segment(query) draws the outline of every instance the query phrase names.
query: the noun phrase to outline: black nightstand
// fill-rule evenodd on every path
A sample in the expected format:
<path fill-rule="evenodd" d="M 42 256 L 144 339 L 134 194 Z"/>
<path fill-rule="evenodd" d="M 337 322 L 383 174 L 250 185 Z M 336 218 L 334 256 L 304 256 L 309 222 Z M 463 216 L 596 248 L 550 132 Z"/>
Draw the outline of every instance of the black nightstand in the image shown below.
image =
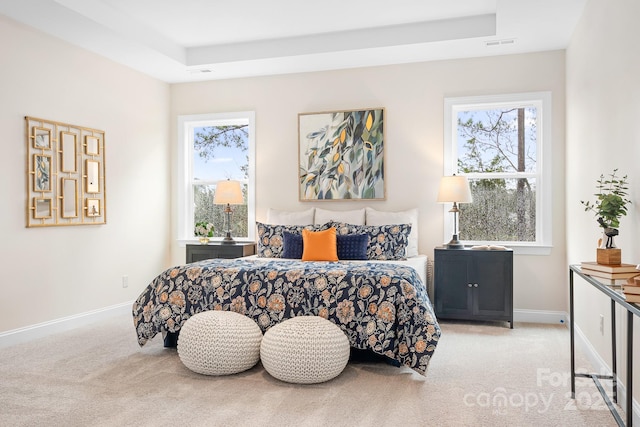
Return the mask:
<path fill-rule="evenodd" d="M 208 259 L 217 258 L 226 258 L 228 259 L 254 255 L 256 246 L 254 242 L 239 242 L 235 244 L 224 244 L 216 242 L 211 242 L 207 244 L 186 244 L 186 262 L 191 263 Z"/>
<path fill-rule="evenodd" d="M 513 250 L 473 250 L 469 249 L 451 250 L 436 247 L 434 261 L 434 290 L 435 310 L 437 318 L 452 319 L 494 321 L 507 321 L 513 329 Z"/>

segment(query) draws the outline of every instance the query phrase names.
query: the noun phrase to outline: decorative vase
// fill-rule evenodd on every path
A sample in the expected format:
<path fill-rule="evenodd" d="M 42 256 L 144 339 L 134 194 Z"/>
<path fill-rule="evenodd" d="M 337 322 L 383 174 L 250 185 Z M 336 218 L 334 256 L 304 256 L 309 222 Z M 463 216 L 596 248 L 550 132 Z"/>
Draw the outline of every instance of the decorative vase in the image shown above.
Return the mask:
<path fill-rule="evenodd" d="M 208 244 L 209 240 L 209 237 L 199 237 L 199 239 L 200 243 L 204 245 Z"/>
<path fill-rule="evenodd" d="M 601 239 L 599 239 L 599 245 L 598 247 L 602 249 L 607 249 L 618 248 L 615 244 L 615 235 L 609 236 L 608 237 L 604 231 L 603 231 Z"/>
<path fill-rule="evenodd" d="M 599 241 L 599 244 L 597 250 L 597 263 L 605 265 L 617 265 L 621 264 L 621 249 L 617 248 L 615 244 L 614 237 L 617 233 L 616 229 L 616 234 L 612 234 L 608 235 L 603 231 L 602 237 Z"/>

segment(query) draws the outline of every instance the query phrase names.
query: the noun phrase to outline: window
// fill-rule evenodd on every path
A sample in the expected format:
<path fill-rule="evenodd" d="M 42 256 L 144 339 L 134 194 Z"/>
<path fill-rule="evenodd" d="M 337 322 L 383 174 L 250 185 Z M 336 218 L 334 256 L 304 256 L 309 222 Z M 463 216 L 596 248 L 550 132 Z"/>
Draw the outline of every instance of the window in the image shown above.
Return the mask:
<path fill-rule="evenodd" d="M 461 240 L 466 244 L 502 244 L 512 247 L 519 253 L 548 253 L 551 245 L 551 159 L 551 96 L 549 92 L 445 99 L 445 148 L 444 175 L 458 174 L 468 177 L 473 198 L 473 203 L 460 205 L 459 227 Z M 451 237 L 453 215 L 446 213 L 445 218 L 445 242 Z M 447 213 L 451 206 L 445 206 Z"/>
<path fill-rule="evenodd" d="M 233 211 L 231 223 L 232 236 L 237 239 L 255 240 L 255 112 L 230 113 L 178 116 L 179 141 L 178 194 L 178 239 L 183 242 L 195 239 L 194 224 L 200 221 L 212 222 L 215 228 L 213 240 L 224 237 L 226 230 L 224 206 L 212 204 L 218 181 L 229 179 L 240 181 L 242 185 L 245 204 L 232 206 Z"/>

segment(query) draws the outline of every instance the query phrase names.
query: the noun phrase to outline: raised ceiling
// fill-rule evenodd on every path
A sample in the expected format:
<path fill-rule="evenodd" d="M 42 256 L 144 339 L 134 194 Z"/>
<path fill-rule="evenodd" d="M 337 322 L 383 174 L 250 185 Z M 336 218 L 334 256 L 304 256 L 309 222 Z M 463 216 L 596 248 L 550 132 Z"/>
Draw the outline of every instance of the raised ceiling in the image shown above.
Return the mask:
<path fill-rule="evenodd" d="M 587 0 L 393 0 L 324 0 L 320 2 L 295 0 L 0 0 L 0 13 L 30 26 L 167 82 L 182 82 L 337 69 L 458 58 L 512 54 L 565 48 Z"/>

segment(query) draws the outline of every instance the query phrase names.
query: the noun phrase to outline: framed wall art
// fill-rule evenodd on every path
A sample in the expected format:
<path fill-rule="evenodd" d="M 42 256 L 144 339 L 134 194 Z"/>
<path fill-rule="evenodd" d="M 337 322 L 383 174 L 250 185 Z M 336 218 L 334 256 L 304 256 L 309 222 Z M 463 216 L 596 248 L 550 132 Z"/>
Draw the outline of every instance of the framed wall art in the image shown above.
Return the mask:
<path fill-rule="evenodd" d="M 51 191 L 51 156 L 43 154 L 33 154 L 33 192 L 47 192 Z"/>
<path fill-rule="evenodd" d="M 26 209 L 27 227 L 99 224 L 106 224 L 106 208 L 104 150 L 105 132 L 100 130 L 30 117 L 26 117 L 27 153 L 27 204 Z"/>
<path fill-rule="evenodd" d="M 304 201 L 331 200 L 384 200 L 386 196 L 384 176 L 384 108 L 312 113 L 301 113 L 298 117 L 299 157 L 299 200 Z"/>
<path fill-rule="evenodd" d="M 100 199 L 86 199 L 86 215 L 90 217 L 95 217 L 100 215 Z"/>
<path fill-rule="evenodd" d="M 38 149 L 50 149 L 51 130 L 46 128 L 34 127 L 32 128 L 33 136 L 33 148 Z"/>

